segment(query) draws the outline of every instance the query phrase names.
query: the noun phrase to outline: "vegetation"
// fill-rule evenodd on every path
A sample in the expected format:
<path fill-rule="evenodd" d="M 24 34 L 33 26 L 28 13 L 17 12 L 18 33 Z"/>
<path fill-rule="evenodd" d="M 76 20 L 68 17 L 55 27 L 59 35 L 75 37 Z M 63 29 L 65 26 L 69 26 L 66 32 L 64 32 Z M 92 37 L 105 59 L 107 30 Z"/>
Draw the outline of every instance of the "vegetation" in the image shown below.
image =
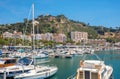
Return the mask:
<path fill-rule="evenodd" d="M 119 41 L 118 39 L 110 38 L 106 38 L 106 41 L 111 43 L 115 43 Z"/>
<path fill-rule="evenodd" d="M 70 32 L 73 31 L 81 31 L 88 32 L 88 38 L 93 39 L 99 38 L 98 35 L 102 35 L 106 32 L 112 32 L 116 33 L 120 31 L 120 27 L 113 28 L 109 28 L 102 26 L 90 26 L 90 24 L 88 23 L 86 23 L 78 21 L 70 20 L 66 17 L 63 15 L 54 16 L 50 15 L 42 15 L 38 16 L 36 19 L 35 17 L 35 21 L 39 22 L 35 24 L 35 33 L 48 33 L 46 32 L 55 33 L 62 33 L 66 34 L 66 35 L 68 38 L 67 42 L 75 43 L 71 41 L 70 38 Z M 32 22 L 31 20 L 27 20 L 25 17 L 24 22 L 22 22 L 11 24 L 4 24 L 0 25 L 0 28 L 1 32 L 0 33 L 1 35 L 3 32 L 7 31 L 13 33 L 14 30 L 15 32 L 15 30 L 19 32 L 22 32 L 26 34 L 31 34 L 32 30 Z M 8 41 L 7 39 L 3 40 L 2 37 L 0 40 L 0 44 L 7 44 L 9 43 L 13 41 L 11 40 L 15 40 L 15 39 L 10 39 L 9 42 Z M 107 38 L 107 41 L 110 42 L 114 42 L 118 41 L 118 38 Z M 23 41 L 19 39 L 17 39 L 16 38 L 16 44 L 18 44 Z M 45 42 L 46 47 L 48 44 L 51 45 L 52 45 L 52 44 L 51 40 L 50 42 Z M 24 39 L 26 45 L 27 44 L 33 44 L 31 43 L 30 42 L 26 40 L 26 42 Z M 0 37 L 2 36 L 0 35 Z"/>

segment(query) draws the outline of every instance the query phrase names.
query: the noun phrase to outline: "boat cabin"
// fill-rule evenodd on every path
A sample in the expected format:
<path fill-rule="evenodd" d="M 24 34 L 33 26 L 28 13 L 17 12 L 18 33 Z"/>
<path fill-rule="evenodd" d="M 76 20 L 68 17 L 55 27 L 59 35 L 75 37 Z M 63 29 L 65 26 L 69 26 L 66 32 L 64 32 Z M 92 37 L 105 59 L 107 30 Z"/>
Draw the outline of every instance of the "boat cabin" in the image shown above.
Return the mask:
<path fill-rule="evenodd" d="M 109 79 L 112 74 L 113 69 L 111 68 L 113 67 L 104 64 L 104 61 L 94 60 L 86 60 L 84 61 L 80 61 L 80 68 L 77 69 L 77 73 L 75 79 Z"/>
<path fill-rule="evenodd" d="M 0 61 L 0 68 L 5 67 L 12 66 L 16 64 L 17 59 L 15 58 L 1 58 Z"/>

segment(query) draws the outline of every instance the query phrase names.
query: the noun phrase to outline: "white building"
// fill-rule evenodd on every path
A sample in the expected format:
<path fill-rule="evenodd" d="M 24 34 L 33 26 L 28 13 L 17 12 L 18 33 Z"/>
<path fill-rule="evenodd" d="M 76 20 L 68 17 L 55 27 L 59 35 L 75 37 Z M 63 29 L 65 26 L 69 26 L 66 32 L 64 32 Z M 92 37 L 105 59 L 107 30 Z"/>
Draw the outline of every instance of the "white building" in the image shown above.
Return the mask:
<path fill-rule="evenodd" d="M 21 39 L 26 40 L 32 41 L 31 35 L 23 35 L 22 34 Z"/>
<path fill-rule="evenodd" d="M 53 34 L 51 33 L 45 33 L 45 38 L 47 41 L 51 41 L 53 38 Z"/>
<path fill-rule="evenodd" d="M 12 36 L 13 34 L 8 32 L 4 32 L 2 35 L 3 35 L 3 38 L 12 38 Z"/>
<path fill-rule="evenodd" d="M 35 37 L 36 40 L 42 40 L 42 38 L 41 34 L 36 34 Z"/>

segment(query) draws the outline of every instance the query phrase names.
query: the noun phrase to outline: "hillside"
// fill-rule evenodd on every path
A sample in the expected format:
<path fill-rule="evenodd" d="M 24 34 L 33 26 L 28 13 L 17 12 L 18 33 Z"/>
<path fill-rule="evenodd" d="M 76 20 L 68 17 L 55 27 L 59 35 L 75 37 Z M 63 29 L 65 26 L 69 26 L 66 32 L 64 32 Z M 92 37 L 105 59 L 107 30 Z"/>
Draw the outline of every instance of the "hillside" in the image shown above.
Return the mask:
<path fill-rule="evenodd" d="M 41 15 L 36 18 L 35 19 L 35 33 L 48 33 L 46 32 L 55 33 L 62 33 L 66 34 L 69 39 L 70 37 L 70 32 L 73 31 L 81 31 L 88 32 L 89 39 L 90 38 L 98 38 L 98 35 L 103 35 L 105 31 L 106 32 L 114 32 L 118 31 L 116 29 L 108 28 L 101 26 L 90 26 L 88 22 L 88 24 L 82 22 L 70 20 L 66 17 L 63 15 L 54 16 L 50 15 Z M 30 20 L 24 19 L 24 22 L 16 23 L 12 24 L 8 24 L 0 25 L 0 30 L 2 31 L 1 33 L 6 31 L 11 32 L 13 32 L 15 30 L 21 32 L 19 31 L 23 32 L 26 32 L 26 34 L 30 34 L 32 29 L 32 21 Z"/>

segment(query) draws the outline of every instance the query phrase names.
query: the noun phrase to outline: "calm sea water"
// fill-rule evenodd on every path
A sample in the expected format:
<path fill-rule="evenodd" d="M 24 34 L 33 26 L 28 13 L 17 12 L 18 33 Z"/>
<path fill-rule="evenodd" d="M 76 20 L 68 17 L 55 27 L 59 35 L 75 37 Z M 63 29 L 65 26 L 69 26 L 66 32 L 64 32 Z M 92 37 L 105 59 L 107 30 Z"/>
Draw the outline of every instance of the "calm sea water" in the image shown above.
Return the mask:
<path fill-rule="evenodd" d="M 83 57 L 84 55 L 80 56 L 74 56 L 74 57 L 69 59 L 68 57 L 68 59 L 64 58 L 54 58 L 40 59 L 37 60 L 38 62 L 46 60 L 48 60 L 50 61 L 45 64 L 49 65 L 56 65 L 58 68 L 58 72 L 53 76 L 47 79 L 65 79 L 72 75 L 76 73 L 77 68 L 79 67 L 79 63 L 82 58 L 83 60 Z M 95 52 L 98 57 L 99 55 L 99 59 L 100 58 L 106 63 L 104 64 L 111 65 L 113 68 L 113 75 L 114 79 L 120 79 L 120 50 L 109 50 L 107 51 L 103 51 Z M 95 55 L 91 55 L 89 54 L 88 56 L 87 54 L 85 59 L 97 59 Z"/>
<path fill-rule="evenodd" d="M 70 76 L 74 74 L 74 72 L 75 74 L 77 69 L 79 66 L 79 64 L 80 60 L 84 57 L 82 56 L 76 56 L 70 59 L 60 58 L 49 58 L 47 59 L 51 61 L 46 64 L 55 65 L 58 67 L 58 72 L 53 76 L 47 79 L 65 79 Z M 119 51 L 117 50 L 110 50 L 108 51 L 100 51 L 95 53 L 98 55 L 103 61 L 104 59 L 105 64 L 110 65 L 113 67 L 113 75 L 114 79 L 120 79 L 120 49 Z M 88 55 L 87 54 L 86 59 L 95 59 L 97 58 L 93 55 Z M 39 60 L 37 61 L 41 61 L 43 60 Z"/>

